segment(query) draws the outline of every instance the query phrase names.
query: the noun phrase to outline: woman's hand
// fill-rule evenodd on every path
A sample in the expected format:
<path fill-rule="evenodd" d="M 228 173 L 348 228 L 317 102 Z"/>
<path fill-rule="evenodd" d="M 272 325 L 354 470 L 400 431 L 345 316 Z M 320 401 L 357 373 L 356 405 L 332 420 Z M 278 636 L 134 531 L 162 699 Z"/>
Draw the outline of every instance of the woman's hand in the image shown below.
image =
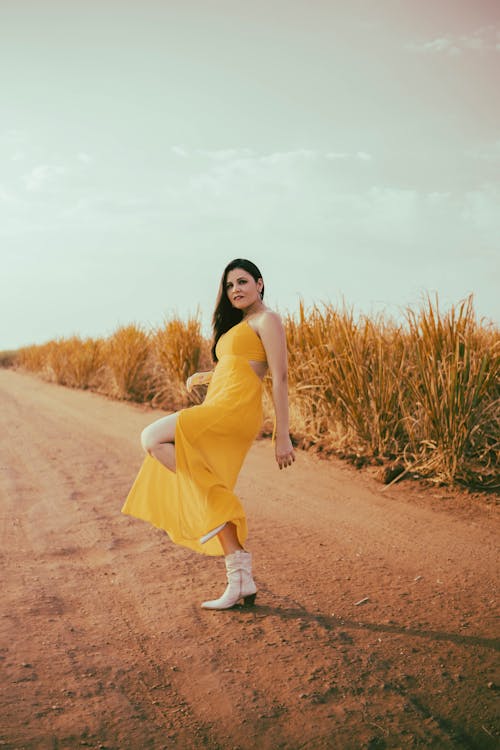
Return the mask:
<path fill-rule="evenodd" d="M 201 373 L 195 373 L 189 377 L 188 378 L 186 382 L 186 388 L 189 394 L 191 392 L 193 388 L 193 387 L 202 384 L 201 375 Z"/>
<path fill-rule="evenodd" d="M 212 371 L 207 372 L 201 372 L 195 373 L 188 378 L 186 382 L 186 388 L 189 393 L 192 391 L 193 387 L 201 385 L 205 385 L 209 383 L 211 379 L 212 375 Z"/>
<path fill-rule="evenodd" d="M 289 435 L 286 435 L 282 437 L 276 437 L 275 452 L 276 460 L 279 466 L 280 470 L 292 465 L 295 460 L 295 454 Z"/>

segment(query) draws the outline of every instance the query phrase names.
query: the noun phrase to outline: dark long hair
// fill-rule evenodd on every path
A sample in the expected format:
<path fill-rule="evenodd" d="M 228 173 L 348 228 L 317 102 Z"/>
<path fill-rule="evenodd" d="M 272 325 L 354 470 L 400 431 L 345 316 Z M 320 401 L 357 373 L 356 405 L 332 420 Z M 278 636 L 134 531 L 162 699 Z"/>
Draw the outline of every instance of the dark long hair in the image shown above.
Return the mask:
<path fill-rule="evenodd" d="M 227 276 L 230 271 L 238 268 L 244 270 L 252 276 L 256 282 L 262 278 L 262 274 L 256 265 L 248 260 L 239 258 L 231 261 L 224 270 L 219 287 L 215 308 L 212 321 L 213 333 L 213 337 L 212 356 L 214 361 L 217 361 L 215 350 L 219 338 L 231 328 L 242 320 L 243 316 L 243 312 L 233 307 L 228 297 L 226 288 Z M 262 285 L 261 298 L 264 296 L 264 285 Z"/>

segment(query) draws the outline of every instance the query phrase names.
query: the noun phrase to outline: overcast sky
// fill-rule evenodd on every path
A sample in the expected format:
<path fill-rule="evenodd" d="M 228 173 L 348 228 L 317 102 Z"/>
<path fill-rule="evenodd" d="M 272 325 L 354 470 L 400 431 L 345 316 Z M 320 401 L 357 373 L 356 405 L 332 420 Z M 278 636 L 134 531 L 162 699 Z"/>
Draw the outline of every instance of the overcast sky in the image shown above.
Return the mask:
<path fill-rule="evenodd" d="M 121 0 L 2 0 L 0 7 L 0 350 L 74 334 L 107 336 L 120 324 L 138 322 L 150 328 L 176 312 L 183 317 L 199 308 L 207 331 L 221 272 L 233 257 L 249 257 L 262 268 L 268 304 L 280 310 L 296 311 L 300 302 L 343 301 L 366 313 L 384 309 L 397 316 L 406 305 L 418 305 L 426 292 L 438 292 L 444 307 L 474 292 L 477 315 L 500 319 L 500 294 L 500 4 L 494 0 L 271 0 Z"/>

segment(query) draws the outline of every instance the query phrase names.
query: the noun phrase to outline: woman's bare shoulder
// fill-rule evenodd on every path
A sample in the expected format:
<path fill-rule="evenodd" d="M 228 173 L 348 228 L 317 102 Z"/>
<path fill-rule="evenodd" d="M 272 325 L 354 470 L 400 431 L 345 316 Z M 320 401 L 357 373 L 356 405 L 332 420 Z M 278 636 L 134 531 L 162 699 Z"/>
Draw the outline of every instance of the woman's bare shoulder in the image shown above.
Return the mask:
<path fill-rule="evenodd" d="M 259 326 L 264 325 L 264 326 L 283 325 L 281 317 L 278 313 L 270 309 L 265 309 L 255 317 L 255 321 Z"/>
<path fill-rule="evenodd" d="M 278 333 L 284 329 L 283 323 L 280 315 L 276 312 L 270 309 L 266 309 L 260 313 L 254 319 L 254 327 L 260 336 L 267 334 Z"/>

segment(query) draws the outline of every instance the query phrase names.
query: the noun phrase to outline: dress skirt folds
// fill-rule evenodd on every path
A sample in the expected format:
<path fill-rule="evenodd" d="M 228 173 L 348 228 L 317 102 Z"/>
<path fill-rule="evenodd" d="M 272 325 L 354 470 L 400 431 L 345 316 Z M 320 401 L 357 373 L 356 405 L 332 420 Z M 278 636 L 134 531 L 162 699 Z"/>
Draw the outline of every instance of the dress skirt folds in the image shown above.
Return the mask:
<path fill-rule="evenodd" d="M 218 360 L 204 403 L 182 410 L 176 423 L 175 440 L 176 472 L 172 472 L 151 456 L 146 456 L 121 512 L 147 521 L 155 526 L 165 530 L 173 542 L 208 555 L 224 555 L 217 535 L 202 544 L 199 539 L 229 520 L 235 524 L 239 541 L 243 545 L 247 537 L 246 517 L 240 501 L 233 491 L 243 461 L 262 424 L 262 382 L 249 363 L 249 359 L 265 361 L 265 353 L 258 336 L 248 323 L 242 321 L 219 339 L 217 350 Z"/>

